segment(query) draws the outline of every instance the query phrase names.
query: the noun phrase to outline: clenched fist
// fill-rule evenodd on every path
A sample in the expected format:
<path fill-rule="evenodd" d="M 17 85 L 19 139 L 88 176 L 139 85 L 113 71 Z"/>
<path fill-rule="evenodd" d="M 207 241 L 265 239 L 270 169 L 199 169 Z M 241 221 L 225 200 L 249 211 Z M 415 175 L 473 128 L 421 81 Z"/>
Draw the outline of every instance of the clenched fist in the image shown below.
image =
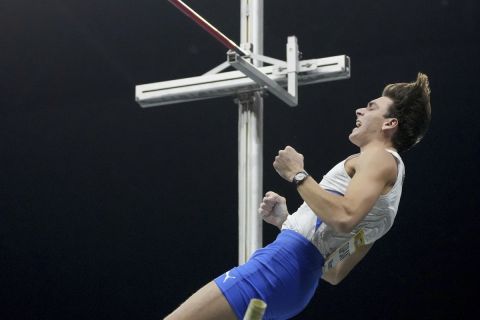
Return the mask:
<path fill-rule="evenodd" d="M 304 159 L 303 155 L 297 152 L 294 148 L 288 146 L 284 149 L 279 151 L 278 155 L 275 159 L 273 165 L 275 169 L 280 176 L 288 181 L 292 181 L 294 176 L 299 172 L 304 170 Z"/>
<path fill-rule="evenodd" d="M 287 218 L 289 214 L 286 204 L 286 199 L 274 192 L 270 191 L 265 194 L 265 195 L 259 208 L 258 211 L 261 215 L 264 221 L 271 224 L 277 226 L 280 230 L 283 223 Z"/>

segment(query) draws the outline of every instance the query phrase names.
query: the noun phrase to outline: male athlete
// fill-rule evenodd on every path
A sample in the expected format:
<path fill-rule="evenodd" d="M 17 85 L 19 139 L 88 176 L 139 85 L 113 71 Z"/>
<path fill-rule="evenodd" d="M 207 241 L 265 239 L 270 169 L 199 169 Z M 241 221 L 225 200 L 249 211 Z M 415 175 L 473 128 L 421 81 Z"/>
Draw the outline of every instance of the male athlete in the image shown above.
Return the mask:
<path fill-rule="evenodd" d="M 282 230 L 275 241 L 269 245 L 256 251 L 247 262 L 226 272 L 199 290 L 165 319 L 242 319 L 251 298 L 260 298 L 268 304 L 264 319 L 289 319 L 302 311 L 313 296 L 320 278 L 334 285 L 342 281 L 353 268 L 363 259 L 374 243 L 391 228 L 398 209 L 405 172 L 403 163 L 398 153 L 407 150 L 420 141 L 426 132 L 431 118 L 430 91 L 427 75 L 419 73 L 415 82 L 390 84 L 384 88 L 382 96 L 371 101 L 364 107 L 356 110 L 356 124 L 348 139 L 360 149 L 360 153 L 349 157 L 332 168 L 318 184 L 305 170 L 303 156 L 290 146 L 280 151 L 273 164 L 279 175 L 288 181 L 293 182 L 304 202 L 295 213 L 290 215 L 287 210 L 285 198 L 273 192 L 267 192 L 259 208 L 259 212 L 265 221 L 274 225 Z M 322 275 L 322 268 L 326 260 L 339 247 L 354 236 L 359 230 L 363 230 L 365 237 L 365 245 L 360 247 Z"/>

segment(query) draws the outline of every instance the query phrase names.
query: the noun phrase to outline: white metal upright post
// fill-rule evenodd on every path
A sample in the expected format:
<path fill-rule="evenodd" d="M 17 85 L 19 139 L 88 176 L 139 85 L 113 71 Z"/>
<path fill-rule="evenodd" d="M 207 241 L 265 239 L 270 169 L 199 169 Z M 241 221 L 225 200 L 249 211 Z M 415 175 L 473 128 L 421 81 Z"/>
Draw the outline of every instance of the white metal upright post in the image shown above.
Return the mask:
<path fill-rule="evenodd" d="M 262 222 L 257 210 L 262 198 L 263 187 L 263 98 L 259 92 L 242 94 L 238 99 L 239 110 L 238 131 L 239 165 L 238 169 L 239 183 L 238 196 L 239 224 L 239 264 L 245 263 L 254 251 L 262 246 Z M 241 45 L 246 46 L 255 54 L 263 55 L 263 0 L 241 0 Z M 260 61 L 255 61 L 254 65 L 258 67 L 262 66 Z"/>

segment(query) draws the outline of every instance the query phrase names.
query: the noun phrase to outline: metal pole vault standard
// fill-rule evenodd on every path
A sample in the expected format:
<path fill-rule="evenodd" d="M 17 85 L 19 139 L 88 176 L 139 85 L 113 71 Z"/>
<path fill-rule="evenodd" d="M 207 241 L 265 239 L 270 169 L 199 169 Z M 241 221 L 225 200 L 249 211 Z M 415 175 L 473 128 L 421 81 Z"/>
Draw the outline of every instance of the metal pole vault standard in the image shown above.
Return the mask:
<path fill-rule="evenodd" d="M 238 214 L 239 241 L 238 246 L 239 264 L 245 263 L 253 252 L 262 246 L 262 222 L 257 210 L 262 198 L 263 188 L 263 99 L 260 92 L 254 92 L 238 97 L 239 114 L 238 125 L 238 170 L 239 184 L 238 195 L 239 201 Z M 241 44 L 245 46 L 251 46 L 250 51 L 258 55 L 263 55 L 263 0 L 241 0 Z M 253 63 L 257 67 L 261 67 L 262 63 L 258 60 Z"/>
<path fill-rule="evenodd" d="M 350 78 L 350 59 L 344 55 L 300 61 L 296 36 L 288 37 L 287 50 L 287 62 L 263 56 L 263 0 L 241 0 L 241 48 L 237 45 L 180 0 L 167 0 L 228 48 L 227 61 L 223 63 L 201 76 L 141 85 L 136 85 L 136 100 L 143 107 L 149 107 L 228 96 L 234 96 L 239 109 L 238 131 L 239 221 L 239 264 L 243 264 L 255 250 L 262 246 L 262 222 L 256 210 L 262 199 L 263 155 L 263 102 L 262 93 L 267 90 L 290 106 L 296 106 L 298 102 L 297 90 L 299 85 L 311 84 Z M 240 71 L 221 72 L 231 66 Z M 263 67 L 263 62 L 271 65 Z"/>

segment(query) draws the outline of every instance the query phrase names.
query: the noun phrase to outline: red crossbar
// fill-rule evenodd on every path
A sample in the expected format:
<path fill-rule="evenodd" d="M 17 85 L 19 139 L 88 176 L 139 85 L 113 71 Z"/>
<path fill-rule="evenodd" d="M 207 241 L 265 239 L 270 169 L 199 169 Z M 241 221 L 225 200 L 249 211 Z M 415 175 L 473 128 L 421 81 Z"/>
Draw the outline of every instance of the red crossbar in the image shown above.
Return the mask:
<path fill-rule="evenodd" d="M 229 49 L 233 50 L 242 56 L 245 56 L 246 54 L 241 48 L 212 25 L 209 23 L 192 9 L 180 0 L 168 0 L 169 2 L 181 11 L 220 42 Z"/>

